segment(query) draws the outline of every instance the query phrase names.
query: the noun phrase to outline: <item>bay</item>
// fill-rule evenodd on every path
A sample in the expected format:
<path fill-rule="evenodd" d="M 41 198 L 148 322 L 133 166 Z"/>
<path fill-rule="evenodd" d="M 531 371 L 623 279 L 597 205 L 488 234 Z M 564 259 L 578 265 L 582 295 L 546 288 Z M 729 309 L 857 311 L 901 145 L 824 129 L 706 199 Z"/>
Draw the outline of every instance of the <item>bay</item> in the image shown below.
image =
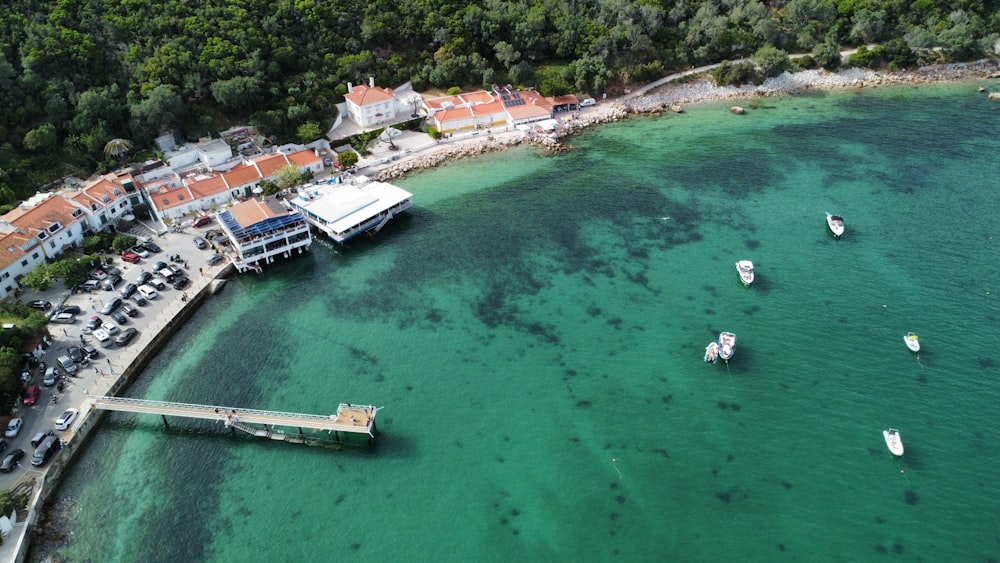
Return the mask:
<path fill-rule="evenodd" d="M 53 549 L 71 561 L 299 561 L 361 556 L 387 560 L 859 561 L 893 557 L 970 562 L 1000 557 L 995 427 L 998 254 L 995 245 L 1000 108 L 968 83 L 826 93 L 760 101 L 741 117 L 716 104 L 592 129 L 571 141 L 576 150 L 553 157 L 523 148 L 450 164 L 397 182 L 415 194 L 416 207 L 371 239 L 342 247 L 319 242 L 308 255 L 229 282 L 158 355 L 128 394 L 142 398 L 316 413 L 332 412 L 341 401 L 381 406 L 379 445 L 334 451 L 245 438 L 206 423 L 117 415 L 108 417 L 59 490 L 67 540 Z M 737 354 L 728 365 L 703 363 L 703 348 L 725 330 L 738 334 Z M 881 430 L 899 428 L 907 454 L 897 460 L 886 450 Z M 753 259 L 758 278 L 750 289 L 740 285 L 734 262 Z M 848 232 L 835 241 L 825 229 L 825 212 L 843 215 Z M 916 357 L 901 340 L 910 330 L 920 335 L 923 349 Z"/>

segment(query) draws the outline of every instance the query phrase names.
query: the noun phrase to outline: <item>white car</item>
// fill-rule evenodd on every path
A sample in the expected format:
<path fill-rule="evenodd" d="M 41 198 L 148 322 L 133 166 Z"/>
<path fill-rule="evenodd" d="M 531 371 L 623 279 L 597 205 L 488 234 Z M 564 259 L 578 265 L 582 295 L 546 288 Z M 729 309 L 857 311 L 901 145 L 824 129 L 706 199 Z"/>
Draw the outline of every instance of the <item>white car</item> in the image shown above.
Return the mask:
<path fill-rule="evenodd" d="M 75 420 L 78 413 L 78 409 L 72 408 L 63 412 L 57 419 L 54 426 L 56 430 L 67 430 Z"/>
<path fill-rule="evenodd" d="M 12 418 L 9 423 L 5 433 L 6 438 L 15 438 L 19 433 L 23 425 L 23 418 Z"/>
<path fill-rule="evenodd" d="M 129 250 L 142 258 L 147 258 L 150 256 L 150 252 L 142 246 L 138 246 L 133 247 Z"/>
<path fill-rule="evenodd" d="M 114 324 L 110 322 L 106 322 L 100 326 L 106 333 L 113 336 L 119 331 L 119 328 Z"/>
<path fill-rule="evenodd" d="M 154 288 L 146 284 L 138 286 L 138 292 L 143 295 L 146 299 L 151 300 L 155 299 L 158 295 Z"/>

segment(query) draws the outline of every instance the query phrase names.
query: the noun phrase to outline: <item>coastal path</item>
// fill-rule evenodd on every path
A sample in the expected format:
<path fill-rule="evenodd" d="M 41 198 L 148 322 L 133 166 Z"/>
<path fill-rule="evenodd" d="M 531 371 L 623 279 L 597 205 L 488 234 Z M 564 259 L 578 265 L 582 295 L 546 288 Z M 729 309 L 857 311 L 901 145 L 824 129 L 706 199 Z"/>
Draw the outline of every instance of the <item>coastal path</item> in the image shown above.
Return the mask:
<path fill-rule="evenodd" d="M 218 421 L 224 423 L 227 427 L 239 430 L 255 436 L 295 442 L 302 442 L 296 436 L 275 431 L 275 427 L 297 427 L 301 437 L 303 428 L 332 432 L 365 434 L 374 439 L 376 430 L 375 417 L 379 408 L 372 405 L 356 405 L 344 403 L 339 405 L 335 414 L 323 415 L 247 409 L 216 405 L 203 405 L 95 395 L 87 395 L 86 404 L 91 408 L 106 410 L 160 415 L 167 425 L 167 416 Z M 251 424 L 264 425 L 263 429 L 254 428 Z"/>

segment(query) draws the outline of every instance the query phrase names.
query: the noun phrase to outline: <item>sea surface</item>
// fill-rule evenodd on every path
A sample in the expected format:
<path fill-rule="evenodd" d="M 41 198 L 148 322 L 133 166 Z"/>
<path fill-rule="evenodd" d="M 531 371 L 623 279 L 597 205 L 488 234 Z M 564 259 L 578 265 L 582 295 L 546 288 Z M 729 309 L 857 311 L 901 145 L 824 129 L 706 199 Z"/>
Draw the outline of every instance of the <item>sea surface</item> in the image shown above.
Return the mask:
<path fill-rule="evenodd" d="M 147 367 L 131 397 L 325 414 L 342 402 L 378 405 L 378 443 L 337 449 L 299 446 L 231 434 L 216 423 L 174 420 L 167 429 L 157 416 L 110 415 L 64 482 L 54 512 L 63 541 L 34 550 L 33 561 L 54 552 L 71 561 L 709 561 L 983 561 L 1000 559 L 1000 442 L 997 438 L 1000 248 L 997 202 L 1000 162 L 1000 105 L 966 84 L 821 93 L 747 103 L 748 115 L 733 116 L 720 104 L 595 128 L 571 140 L 576 150 L 552 157 L 526 147 L 459 162 L 397 182 L 414 193 L 415 207 L 376 236 L 340 247 L 318 240 L 309 254 L 229 281 Z M 704 349 L 722 330 L 738 334 L 736 353 L 729 365 L 703 363 Z M 895 459 L 885 447 L 882 430 L 899 428 L 907 453 Z M 734 263 L 753 259 L 758 277 L 751 288 L 741 286 Z M 843 215 L 847 233 L 837 241 L 826 231 L 825 212 Z M 906 349 L 902 337 L 911 330 L 921 337 L 919 356 Z"/>

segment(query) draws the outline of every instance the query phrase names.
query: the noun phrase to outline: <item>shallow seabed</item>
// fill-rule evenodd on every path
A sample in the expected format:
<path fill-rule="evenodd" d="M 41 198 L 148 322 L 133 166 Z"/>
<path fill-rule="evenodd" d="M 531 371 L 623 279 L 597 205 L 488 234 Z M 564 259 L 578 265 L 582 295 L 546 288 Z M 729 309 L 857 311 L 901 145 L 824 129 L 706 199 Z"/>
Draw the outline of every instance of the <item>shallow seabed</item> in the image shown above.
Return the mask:
<path fill-rule="evenodd" d="M 416 208 L 375 237 L 340 248 L 317 243 L 310 255 L 231 281 L 149 367 L 131 394 L 137 397 L 316 413 L 332 412 L 340 401 L 381 405 L 377 449 L 326 450 L 231 436 L 218 426 L 176 420 L 165 430 L 157 417 L 110 416 L 60 490 L 70 540 L 57 548 L 69 561 L 328 561 L 357 556 L 380 560 L 865 561 L 898 556 L 929 561 L 977 561 L 1000 558 L 999 460 L 995 429 L 998 359 L 989 342 L 997 332 L 996 194 L 1000 175 L 1000 108 L 969 84 L 854 91 L 764 101 L 739 118 L 717 105 L 602 127 L 573 139 L 579 150 L 549 158 L 525 148 L 456 163 L 398 182 L 415 193 Z M 723 330 L 738 334 L 737 353 L 729 365 L 703 363 L 703 348 Z M 886 449 L 881 431 L 899 428 L 907 455 L 895 460 Z M 827 211 L 844 216 L 847 232 L 840 241 L 828 236 L 824 218 Z M 749 290 L 740 284 L 734 263 L 753 259 L 758 279 Z M 913 330 L 924 345 L 919 357 L 906 350 L 902 336 Z"/>

